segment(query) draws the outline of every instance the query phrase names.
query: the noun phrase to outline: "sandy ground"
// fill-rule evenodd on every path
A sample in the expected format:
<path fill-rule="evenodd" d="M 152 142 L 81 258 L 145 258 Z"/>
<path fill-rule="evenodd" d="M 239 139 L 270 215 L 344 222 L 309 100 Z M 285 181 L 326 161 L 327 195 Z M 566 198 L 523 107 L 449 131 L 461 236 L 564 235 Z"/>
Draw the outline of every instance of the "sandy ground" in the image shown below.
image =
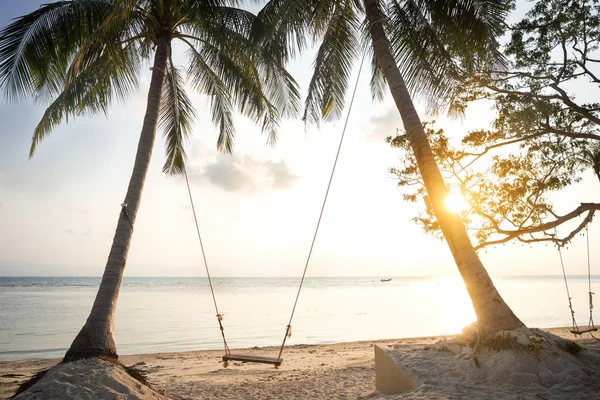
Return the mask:
<path fill-rule="evenodd" d="M 543 369 L 538 368 L 540 358 L 527 354 L 519 356 L 506 352 L 479 356 L 478 362 L 447 351 L 431 350 L 434 344 L 445 338 L 441 337 L 412 338 L 319 345 L 298 345 L 285 348 L 283 365 L 277 370 L 267 365 L 233 362 L 226 370 L 220 361 L 223 351 L 203 351 L 122 356 L 120 360 L 126 365 L 134 365 L 148 374 L 148 378 L 156 391 L 173 399 L 351 399 L 364 398 L 458 399 L 462 398 L 481 399 L 600 399 L 600 343 L 586 336 L 575 340 L 586 347 L 585 355 L 572 360 L 560 359 L 544 364 Z M 418 388 L 405 395 L 388 396 L 375 391 L 374 343 L 393 347 L 393 357 L 418 384 Z M 40 369 L 51 367 L 60 360 L 28 360 L 0 363 L 0 397 L 7 397 L 13 394 L 18 384 L 27 379 Z M 276 356 L 277 348 L 244 349 L 245 354 Z M 575 339 L 565 328 L 545 329 L 562 337 Z"/>

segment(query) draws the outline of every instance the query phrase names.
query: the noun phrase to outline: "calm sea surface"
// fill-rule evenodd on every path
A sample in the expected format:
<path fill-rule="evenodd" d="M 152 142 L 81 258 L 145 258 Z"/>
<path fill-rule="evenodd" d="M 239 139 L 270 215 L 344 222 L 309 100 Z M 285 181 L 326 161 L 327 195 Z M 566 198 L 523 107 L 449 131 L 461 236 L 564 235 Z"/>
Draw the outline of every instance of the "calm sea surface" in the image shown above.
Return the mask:
<path fill-rule="evenodd" d="M 459 277 L 424 278 L 394 277 L 392 281 L 383 283 L 377 278 L 307 278 L 301 293 L 293 323 L 293 336 L 287 340 L 289 344 L 313 344 L 378 339 L 423 336 L 458 333 L 461 328 L 474 320 L 474 314 L 462 282 Z M 117 309 L 115 332 L 119 354 L 165 352 L 221 348 L 222 343 L 207 280 L 203 278 L 124 278 Z M 0 278 L 0 360 L 62 357 L 86 319 L 99 283 L 99 278 Z M 280 345 L 298 287 L 298 278 L 214 278 L 213 282 L 220 311 L 225 314 L 224 323 L 230 348 Z M 520 318 L 530 327 L 569 326 L 570 318 L 564 282 L 562 276 L 499 277 L 494 281 L 505 299 Z M 569 278 L 569 286 L 579 324 L 586 325 L 588 320 L 587 298 L 588 286 L 586 277 L 574 276 Z M 592 289 L 600 287 L 600 275 L 592 278 Z"/>

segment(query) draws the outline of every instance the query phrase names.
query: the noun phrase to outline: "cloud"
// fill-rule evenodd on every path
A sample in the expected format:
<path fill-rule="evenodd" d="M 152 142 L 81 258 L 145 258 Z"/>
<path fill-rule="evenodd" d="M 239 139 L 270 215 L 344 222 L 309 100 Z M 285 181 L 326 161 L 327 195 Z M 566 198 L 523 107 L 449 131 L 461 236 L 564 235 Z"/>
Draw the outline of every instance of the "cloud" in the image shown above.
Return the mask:
<path fill-rule="evenodd" d="M 0 182 L 1 182 L 3 181 L 5 176 L 3 172 L 1 170 L 0 173 Z"/>
<path fill-rule="evenodd" d="M 367 137 L 368 141 L 374 143 L 385 144 L 385 138 L 389 136 L 395 136 L 397 129 L 402 129 L 403 125 L 398 110 L 392 107 L 387 110 L 384 114 L 378 115 L 370 118 L 369 122 L 372 127 Z"/>
<path fill-rule="evenodd" d="M 245 156 L 218 154 L 215 162 L 206 166 L 203 171 L 192 172 L 192 180 L 198 182 L 203 180 L 207 180 L 212 184 L 221 188 L 227 191 L 236 192 L 255 192 L 260 191 L 284 189 L 292 186 L 298 177 L 291 172 L 287 164 L 283 161 L 276 162 L 268 160 L 264 161 L 257 160 L 248 155 Z"/>

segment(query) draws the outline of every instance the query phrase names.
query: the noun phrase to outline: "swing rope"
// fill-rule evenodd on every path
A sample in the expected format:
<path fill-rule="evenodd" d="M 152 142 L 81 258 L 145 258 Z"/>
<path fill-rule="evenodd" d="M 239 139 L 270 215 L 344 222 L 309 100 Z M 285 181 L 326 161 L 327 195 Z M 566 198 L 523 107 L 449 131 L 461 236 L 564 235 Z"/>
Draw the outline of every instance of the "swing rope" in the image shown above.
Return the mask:
<path fill-rule="evenodd" d="M 572 319 L 572 331 L 579 331 L 576 321 L 575 317 L 575 313 L 572 306 L 572 298 L 570 294 L 564 263 L 561 249 L 561 245 L 557 245 L 563 275 L 566 291 L 568 297 L 569 307 Z M 557 236 L 557 231 L 555 227 L 555 236 Z"/>
<path fill-rule="evenodd" d="M 569 303 L 569 307 L 572 319 L 572 328 L 571 333 L 578 335 L 585 333 L 589 333 L 596 340 L 600 341 L 600 339 L 597 338 L 591 333 L 597 331 L 597 329 L 594 324 L 593 317 L 593 298 L 594 292 L 592 292 L 591 281 L 591 260 L 590 255 L 589 232 L 587 224 L 586 227 L 586 242 L 587 256 L 588 278 L 588 283 L 589 317 L 587 329 L 582 330 L 581 331 L 576 322 L 575 315 L 572 304 L 572 299 L 570 295 L 562 254 L 561 246 L 557 245 L 558 250 L 567 294 Z M 555 229 L 555 236 L 558 236 L 556 228 Z"/>
<path fill-rule="evenodd" d="M 588 326 L 594 328 L 593 313 L 593 297 L 594 293 L 592 292 L 591 279 L 591 267 L 590 254 L 589 233 L 588 226 L 586 225 L 586 233 L 587 255 L 588 279 L 588 284 L 589 306 L 589 319 Z"/>
<path fill-rule="evenodd" d="M 204 264 L 207 275 L 210 288 L 217 318 L 223 341 L 226 354 L 230 353 L 229 347 L 225 335 L 224 328 L 222 323 L 223 315 L 219 312 L 210 274 L 207 262 L 206 256 L 200 231 L 196 212 L 190 186 L 186 167 L 184 166 L 184 170 L 183 170 L 185 179 L 194 219 L 196 227 L 197 235 L 199 240 Z"/>
<path fill-rule="evenodd" d="M 342 146 L 355 97 L 364 61 L 365 55 L 363 54 L 359 68 L 351 99 L 345 121 L 339 143 L 335 159 L 333 165 L 328 184 L 323 201 L 319 216 L 311 244 L 301 279 L 292 310 L 286 329 L 277 359 L 280 359 L 285 346 L 286 341 L 288 337 L 291 337 L 292 322 L 300 294 L 305 278 L 318 232 L 333 179 Z"/>
<path fill-rule="evenodd" d="M 591 265 L 589 237 L 589 232 L 587 224 L 586 227 L 586 236 L 587 252 L 588 274 L 588 283 L 589 305 L 589 317 L 588 328 L 591 329 L 588 333 L 589 333 L 591 337 L 600 342 L 600 338 L 598 338 L 592 333 L 597 330 L 594 323 L 593 318 L 593 298 L 594 292 L 592 292 L 591 279 Z"/>
<path fill-rule="evenodd" d="M 287 338 L 291 336 L 291 325 L 309 264 L 316 239 L 333 179 L 345 135 L 349 119 L 356 93 L 364 62 L 365 55 L 363 54 L 359 68 L 351 99 L 336 154 L 328 184 L 309 251 L 294 303 L 288 324 L 287 324 L 284 337 L 279 351 L 277 359 L 270 359 L 266 357 L 255 357 L 249 356 L 231 355 L 229 347 L 226 338 L 222 322 L 223 314 L 219 312 L 203 244 L 200 232 L 199 225 L 190 186 L 186 166 L 183 170 L 190 201 L 202 254 L 204 264 L 212 296 L 216 314 L 224 345 L 226 355 L 223 359 L 226 365 L 229 360 L 236 360 L 254 362 L 260 362 L 274 364 L 276 368 L 281 364 L 281 356 L 284 349 Z"/>

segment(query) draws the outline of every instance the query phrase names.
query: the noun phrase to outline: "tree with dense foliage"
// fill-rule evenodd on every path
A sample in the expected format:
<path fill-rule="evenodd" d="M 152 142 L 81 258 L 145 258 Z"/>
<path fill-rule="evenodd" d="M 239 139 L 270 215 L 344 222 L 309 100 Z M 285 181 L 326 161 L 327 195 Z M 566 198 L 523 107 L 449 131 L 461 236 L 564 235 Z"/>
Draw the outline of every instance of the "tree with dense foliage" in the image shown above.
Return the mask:
<path fill-rule="evenodd" d="M 235 7 L 237 2 L 233 0 L 71 0 L 54 2 L 16 19 L 0 31 L 0 86 L 9 100 L 16 101 L 32 96 L 37 100 L 49 100 L 49 105 L 33 134 L 30 156 L 34 154 L 40 142 L 63 121 L 72 116 L 106 113 L 113 100 L 124 100 L 137 90 L 142 65 L 151 60 L 152 70 L 146 110 L 131 178 L 119 215 L 115 234 L 99 289 L 88 319 L 63 359 L 69 361 L 95 356 L 118 357 L 113 332 L 116 303 L 153 148 L 157 126 L 163 130 L 166 144 L 166 159 L 163 170 L 166 174 L 181 174 L 184 170 L 186 156 L 184 144 L 191 133 L 196 112 L 187 94 L 185 75 L 191 88 L 210 98 L 211 116 L 219 132 L 217 148 L 228 152 L 232 150 L 234 137 L 233 114 L 236 108 L 261 125 L 271 140 L 275 139 L 279 118 L 297 113 L 299 96 L 297 86 L 277 58 L 259 48 L 251 38 L 256 15 Z M 177 40 L 186 48 L 189 65 L 186 72 L 175 65 L 171 43 Z"/>
<path fill-rule="evenodd" d="M 443 131 L 428 127 L 434 153 L 452 187 L 462 194 L 469 206 L 463 212 L 463 220 L 478 242 L 477 248 L 515 240 L 525 243 L 552 241 L 561 246 L 565 245 L 591 222 L 600 205 L 591 198 L 578 201 L 567 210 L 558 210 L 552 201 L 552 194 L 582 180 L 584 174 L 592 172 L 600 181 L 600 105 L 598 101 L 600 77 L 600 17 L 597 0 L 537 1 L 524 19 L 511 28 L 511 37 L 505 48 L 509 63 L 506 68 L 478 71 L 465 81 L 464 90 L 453 106 L 463 110 L 472 100 L 492 101 L 496 117 L 490 129 L 473 131 L 463 137 L 460 146 L 453 145 Z M 416 169 L 416 159 L 411 155 L 406 137 L 398 136 L 390 140 L 392 145 L 405 149 L 403 166 L 392 170 L 399 178 L 400 186 L 413 186 L 404 196 L 413 202 L 426 193 Z M 415 219 L 427 232 L 442 235 L 432 211 L 427 210 Z"/>
<path fill-rule="evenodd" d="M 339 116 L 344 106 L 344 99 L 352 69 L 361 49 L 361 36 L 365 39 L 362 44 L 371 52 L 372 77 L 371 82 L 373 97 L 379 99 L 384 96 L 386 83 L 401 116 L 411 150 L 417 162 L 417 169 L 426 187 L 433 211 L 467 288 L 477 316 L 479 329 L 483 334 L 522 327 L 523 323 L 517 318 L 499 294 L 473 247 L 461 219 L 444 206 L 448 191 L 436 162 L 426 134 L 412 100 L 411 92 L 425 95 L 433 109 L 442 106 L 454 97 L 461 79 L 485 65 L 491 66 L 503 63 L 496 38 L 503 32 L 505 18 L 513 2 L 504 0 L 467 1 L 457 0 L 391 0 L 386 2 L 378 0 L 307 0 L 303 2 L 283 0 L 271 0 L 258 15 L 270 29 L 266 46 L 289 58 L 304 47 L 306 35 L 320 42 L 314 65 L 314 73 L 309 86 L 304 115 L 305 122 L 313 122 Z"/>

